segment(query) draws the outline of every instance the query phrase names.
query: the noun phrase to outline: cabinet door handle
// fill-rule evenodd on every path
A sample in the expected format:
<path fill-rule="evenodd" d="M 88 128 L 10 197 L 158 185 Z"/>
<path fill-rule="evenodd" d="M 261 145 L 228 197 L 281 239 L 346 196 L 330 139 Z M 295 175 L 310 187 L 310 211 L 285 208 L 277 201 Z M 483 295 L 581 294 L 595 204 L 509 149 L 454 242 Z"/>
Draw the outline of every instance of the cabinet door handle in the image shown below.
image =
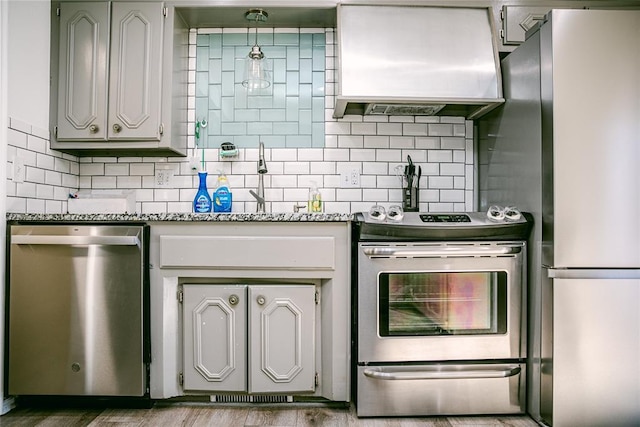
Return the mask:
<path fill-rule="evenodd" d="M 231 305 L 233 306 L 238 304 L 239 300 L 239 298 L 237 295 L 233 294 L 231 295 L 230 295 L 228 300 L 230 304 Z"/>
<path fill-rule="evenodd" d="M 266 301 L 266 298 L 263 296 L 261 295 L 257 297 L 256 300 L 259 305 L 264 305 Z"/>
<path fill-rule="evenodd" d="M 89 129 L 90 133 L 94 134 L 98 132 L 99 131 L 99 127 L 97 125 L 93 124 L 89 126 Z"/>
<path fill-rule="evenodd" d="M 113 130 L 115 133 L 119 133 L 122 129 L 122 127 L 118 124 L 114 124 L 113 126 Z"/>

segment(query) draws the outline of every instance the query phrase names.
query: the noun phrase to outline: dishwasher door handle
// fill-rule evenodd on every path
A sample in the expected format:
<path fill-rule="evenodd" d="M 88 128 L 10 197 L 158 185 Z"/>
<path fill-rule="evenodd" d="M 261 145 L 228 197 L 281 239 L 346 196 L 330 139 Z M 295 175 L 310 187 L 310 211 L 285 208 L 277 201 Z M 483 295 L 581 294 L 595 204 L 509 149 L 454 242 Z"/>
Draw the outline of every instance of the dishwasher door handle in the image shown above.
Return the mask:
<path fill-rule="evenodd" d="M 507 366 L 493 369 L 465 369 L 459 370 L 453 369 L 449 370 L 445 369 L 441 370 L 422 370 L 418 369 L 412 370 L 397 370 L 381 368 L 365 369 L 363 372 L 365 376 L 380 380 L 420 380 L 443 379 L 458 379 L 481 378 L 504 378 L 513 376 L 519 374 L 522 369 L 518 366 Z"/>
<path fill-rule="evenodd" d="M 57 235 L 11 235 L 11 244 L 26 245 L 90 245 L 113 246 L 140 246 L 141 242 L 138 236 L 79 236 Z"/>

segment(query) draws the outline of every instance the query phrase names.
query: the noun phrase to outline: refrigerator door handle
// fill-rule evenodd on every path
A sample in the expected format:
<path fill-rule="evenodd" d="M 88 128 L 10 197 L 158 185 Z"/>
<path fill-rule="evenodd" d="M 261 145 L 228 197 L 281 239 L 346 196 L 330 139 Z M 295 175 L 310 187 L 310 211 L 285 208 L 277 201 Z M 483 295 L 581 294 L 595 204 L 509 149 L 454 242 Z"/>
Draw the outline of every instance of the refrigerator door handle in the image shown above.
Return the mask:
<path fill-rule="evenodd" d="M 548 268 L 548 278 L 555 279 L 640 279 L 640 269 L 631 268 L 627 269 L 623 268 L 617 269 L 603 269 L 559 268 Z"/>

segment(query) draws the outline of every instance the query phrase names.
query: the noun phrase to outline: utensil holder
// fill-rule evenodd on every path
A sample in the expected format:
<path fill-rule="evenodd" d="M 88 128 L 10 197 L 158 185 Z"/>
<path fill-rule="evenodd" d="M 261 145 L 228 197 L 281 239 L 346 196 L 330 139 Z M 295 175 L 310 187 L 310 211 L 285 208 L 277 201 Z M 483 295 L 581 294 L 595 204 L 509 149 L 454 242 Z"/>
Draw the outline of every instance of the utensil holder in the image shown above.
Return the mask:
<path fill-rule="evenodd" d="M 419 204 L 419 191 L 418 187 L 411 186 L 403 188 L 403 205 L 402 207 L 405 212 L 417 212 Z"/>

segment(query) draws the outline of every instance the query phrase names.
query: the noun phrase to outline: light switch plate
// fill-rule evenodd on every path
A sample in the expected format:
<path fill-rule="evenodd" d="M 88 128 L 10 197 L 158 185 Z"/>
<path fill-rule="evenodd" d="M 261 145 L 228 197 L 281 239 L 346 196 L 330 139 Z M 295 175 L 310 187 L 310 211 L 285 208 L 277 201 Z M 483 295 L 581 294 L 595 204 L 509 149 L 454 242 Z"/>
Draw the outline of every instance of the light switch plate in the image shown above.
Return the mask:
<path fill-rule="evenodd" d="M 26 176 L 26 167 L 24 161 L 24 159 L 16 155 L 13 159 L 13 181 L 16 183 L 24 183 Z"/>
<path fill-rule="evenodd" d="M 345 171 L 340 174 L 340 188 L 355 188 L 360 187 L 360 173 L 359 169 L 350 169 L 352 170 Z"/>

